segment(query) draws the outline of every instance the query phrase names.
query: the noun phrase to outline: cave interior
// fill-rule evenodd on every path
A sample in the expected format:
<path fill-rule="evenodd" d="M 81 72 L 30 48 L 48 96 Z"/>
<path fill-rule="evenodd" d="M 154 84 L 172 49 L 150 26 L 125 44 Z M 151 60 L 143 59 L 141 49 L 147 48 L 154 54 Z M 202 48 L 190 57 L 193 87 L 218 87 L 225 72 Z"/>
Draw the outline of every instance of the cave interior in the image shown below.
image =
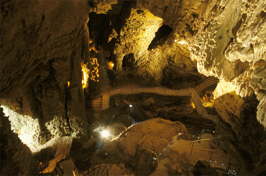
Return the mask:
<path fill-rule="evenodd" d="M 190 0 L 76 0 L 61 1 L 51 0 L 13 1 L 1 0 L 0 85 L 1 175 L 34 175 L 55 176 L 72 175 L 76 176 L 95 175 L 253 175 L 266 175 L 266 2 L 262 0 L 204 0 L 200 1 Z"/>

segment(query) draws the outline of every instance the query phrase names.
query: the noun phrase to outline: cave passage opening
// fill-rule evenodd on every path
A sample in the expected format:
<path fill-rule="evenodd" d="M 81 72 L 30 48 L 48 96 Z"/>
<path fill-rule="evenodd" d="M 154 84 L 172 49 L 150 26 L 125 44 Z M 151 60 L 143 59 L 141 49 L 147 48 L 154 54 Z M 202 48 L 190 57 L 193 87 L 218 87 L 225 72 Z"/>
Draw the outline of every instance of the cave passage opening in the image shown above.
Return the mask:
<path fill-rule="evenodd" d="M 128 54 L 127 54 L 123 57 L 122 66 L 123 67 L 131 67 L 134 61 L 134 54 L 132 53 Z"/>
<path fill-rule="evenodd" d="M 156 46 L 164 44 L 165 40 L 166 42 L 167 35 L 168 37 L 173 30 L 170 26 L 166 25 L 162 25 L 158 30 L 155 35 L 154 39 L 153 39 L 148 48 L 148 50 L 154 49 Z"/>

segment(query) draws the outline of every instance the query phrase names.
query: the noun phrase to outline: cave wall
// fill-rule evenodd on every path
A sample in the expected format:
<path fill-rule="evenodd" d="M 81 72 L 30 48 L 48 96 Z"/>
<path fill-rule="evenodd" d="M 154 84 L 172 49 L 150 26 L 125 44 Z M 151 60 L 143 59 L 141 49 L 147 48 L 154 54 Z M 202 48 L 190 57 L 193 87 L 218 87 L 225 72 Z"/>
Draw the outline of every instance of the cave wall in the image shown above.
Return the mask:
<path fill-rule="evenodd" d="M 242 98 L 233 91 L 215 99 L 214 104 L 216 111 L 220 115 L 221 119 L 219 124 L 217 125 L 216 130 L 219 135 L 218 139 L 221 147 L 225 151 L 243 164 L 250 169 L 255 166 L 251 163 L 255 163 L 258 165 L 265 163 L 265 153 L 266 155 L 265 146 L 265 133 L 262 125 L 257 121 L 256 116 L 256 108 L 258 105 L 258 101 L 254 95 L 246 99 Z"/>
<path fill-rule="evenodd" d="M 48 133 L 55 133 L 59 136 L 64 134 L 63 125 L 69 122 L 74 136 L 78 136 L 86 133 L 86 123 L 82 123 L 85 119 L 85 97 L 81 82 L 82 78 L 81 65 L 82 60 L 87 64 L 89 55 L 88 48 L 89 35 L 87 26 L 89 9 L 88 1 L 57 1 L 51 0 L 47 1 L 39 0 L 26 1 L 22 0 L 16 1 L 1 1 L 1 60 L 0 66 L 1 70 L 0 79 L 0 90 L 1 104 L 7 105 L 13 110 L 23 115 L 26 114 L 38 119 L 41 131 L 45 131 Z M 54 117 L 60 120 L 60 125 L 52 125 Z M 71 85 L 67 88 L 67 82 Z M 52 128 L 56 131 L 51 132 Z"/>
<path fill-rule="evenodd" d="M 251 96 L 254 92 L 260 102 L 257 108 L 257 118 L 260 123 L 265 126 L 266 109 L 265 102 L 265 89 L 266 91 L 265 80 L 266 76 L 265 71 L 265 63 L 266 59 L 265 46 L 266 24 L 265 11 L 266 5 L 265 1 L 253 0 L 255 1 L 223 1 L 219 3 L 217 7 L 219 10 L 213 19 L 209 21 L 203 32 L 199 33 L 192 37 L 190 41 L 191 53 L 191 58 L 197 60 L 197 67 L 200 73 L 209 76 L 215 76 L 227 82 L 231 82 L 234 87 L 237 94 L 244 98 Z"/>
<path fill-rule="evenodd" d="M 244 98 L 250 96 L 254 93 L 260 102 L 257 108 L 257 119 L 262 125 L 266 126 L 265 115 L 266 110 L 265 79 L 266 75 L 265 70 L 266 51 L 265 47 L 266 29 L 266 18 L 265 14 L 266 8 L 266 3 L 262 0 L 252 0 L 246 1 L 242 0 L 232 1 L 228 0 L 200 1 L 196 1 L 191 0 L 185 1 L 180 0 L 172 1 L 165 1 L 143 0 L 139 0 L 137 7 L 147 9 L 156 16 L 160 17 L 164 20 L 164 24 L 168 25 L 174 29 L 174 39 L 181 41 L 185 40 L 190 51 L 190 59 L 197 61 L 197 68 L 199 72 L 207 76 L 213 76 L 217 77 L 221 80 L 232 83 L 237 94 Z"/>
<path fill-rule="evenodd" d="M 21 141 L 18 137 L 18 135 L 12 132 L 11 129 L 10 123 L 7 116 L 6 118 L 4 114 L 2 108 L 0 108 L 0 128 L 1 134 L 0 143 L 1 153 L 0 151 L 1 156 L 0 173 L 2 175 L 38 175 L 38 167 L 37 163 L 33 157 L 31 152 L 29 148 L 24 144 Z M 20 159 L 23 158 L 23 160 Z"/>

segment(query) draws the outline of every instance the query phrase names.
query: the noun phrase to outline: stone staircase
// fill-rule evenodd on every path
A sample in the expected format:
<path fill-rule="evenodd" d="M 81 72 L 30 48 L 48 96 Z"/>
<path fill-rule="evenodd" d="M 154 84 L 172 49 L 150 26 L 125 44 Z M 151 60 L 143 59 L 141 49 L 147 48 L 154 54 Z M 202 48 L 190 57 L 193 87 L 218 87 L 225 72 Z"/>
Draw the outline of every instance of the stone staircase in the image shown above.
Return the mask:
<path fill-rule="evenodd" d="M 210 77 L 208 78 L 202 83 L 196 86 L 194 89 L 199 93 L 205 89 L 213 85 L 218 83 L 219 81 L 219 79 L 215 77 Z"/>
<path fill-rule="evenodd" d="M 97 120 L 99 117 L 100 111 L 101 113 L 102 105 L 102 97 L 101 96 L 97 98 L 92 100 L 94 115 Z"/>
<path fill-rule="evenodd" d="M 105 92 L 108 92 L 111 88 L 111 86 L 109 84 L 110 82 L 106 71 L 104 57 L 102 53 L 100 52 L 98 55 L 97 60 L 98 58 L 98 63 L 100 63 L 98 69 L 99 67 L 99 79 L 98 86 L 101 93 L 101 96 L 97 98 L 92 100 L 94 115 L 96 118 L 97 120 L 99 117 L 99 115 L 102 109 L 102 99 L 104 98 L 105 94 Z"/>

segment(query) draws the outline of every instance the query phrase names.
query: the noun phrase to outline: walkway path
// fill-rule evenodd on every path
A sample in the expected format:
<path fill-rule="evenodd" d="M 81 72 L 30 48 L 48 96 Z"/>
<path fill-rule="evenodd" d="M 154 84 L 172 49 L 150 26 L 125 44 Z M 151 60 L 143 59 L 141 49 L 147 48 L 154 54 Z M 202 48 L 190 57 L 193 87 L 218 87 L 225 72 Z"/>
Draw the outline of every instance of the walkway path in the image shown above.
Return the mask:
<path fill-rule="evenodd" d="M 155 87 L 151 88 L 130 88 L 126 89 L 120 88 L 107 91 L 105 91 L 103 92 L 102 101 L 102 110 L 109 108 L 110 97 L 117 94 L 127 95 L 131 94 L 148 93 L 153 93 L 168 96 L 191 96 L 192 99 L 194 104 L 197 111 L 202 117 L 212 120 L 216 123 L 218 122 L 218 118 L 214 115 L 209 115 L 208 113 L 202 104 L 200 96 L 199 96 L 197 91 L 193 88 L 189 88 L 185 89 L 175 90 L 163 87 Z"/>
<path fill-rule="evenodd" d="M 194 89 L 199 93 L 206 88 L 213 85 L 218 83 L 219 81 L 219 79 L 215 77 L 210 77 L 208 78 L 202 83 L 196 86 Z"/>
<path fill-rule="evenodd" d="M 168 96 L 191 96 L 192 99 L 194 104 L 197 111 L 202 117 L 213 120 L 216 124 L 218 122 L 218 118 L 216 116 L 210 115 L 208 113 L 202 104 L 200 96 L 197 94 L 206 88 L 213 85 L 218 83 L 219 81 L 220 80 L 215 77 L 210 77 L 205 80 L 205 81 L 194 88 L 190 88 L 178 90 L 175 90 L 163 87 L 143 88 L 124 88 L 118 88 L 112 89 L 108 82 L 110 82 L 107 75 L 103 54 L 100 52 L 98 55 L 98 62 L 100 63 L 99 68 L 99 73 L 100 77 L 99 82 L 99 86 L 100 90 L 102 93 L 101 101 L 98 99 L 93 100 L 93 108 L 95 112 L 96 117 L 98 117 L 100 112 L 100 110 L 104 110 L 108 108 L 109 108 L 110 101 L 110 97 L 117 94 L 129 95 L 130 94 L 149 93 L 153 93 Z"/>

